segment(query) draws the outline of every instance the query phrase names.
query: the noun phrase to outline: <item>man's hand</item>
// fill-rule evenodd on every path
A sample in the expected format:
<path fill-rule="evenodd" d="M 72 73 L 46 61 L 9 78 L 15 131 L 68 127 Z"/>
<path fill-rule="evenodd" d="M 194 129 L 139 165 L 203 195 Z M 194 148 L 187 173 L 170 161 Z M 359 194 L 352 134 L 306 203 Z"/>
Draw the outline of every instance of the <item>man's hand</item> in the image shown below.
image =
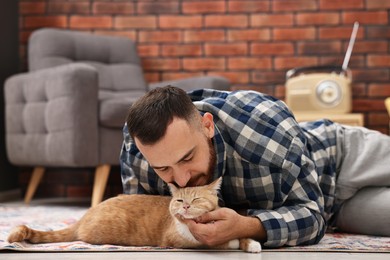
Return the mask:
<path fill-rule="evenodd" d="M 198 241 L 209 246 L 219 245 L 233 239 L 242 238 L 252 238 L 258 240 L 263 240 L 266 238 L 266 234 L 260 221 L 256 218 L 239 215 L 238 213 L 231 209 L 227 208 L 221 208 L 211 212 L 206 213 L 195 220 L 182 220 L 189 228 L 191 232 Z"/>

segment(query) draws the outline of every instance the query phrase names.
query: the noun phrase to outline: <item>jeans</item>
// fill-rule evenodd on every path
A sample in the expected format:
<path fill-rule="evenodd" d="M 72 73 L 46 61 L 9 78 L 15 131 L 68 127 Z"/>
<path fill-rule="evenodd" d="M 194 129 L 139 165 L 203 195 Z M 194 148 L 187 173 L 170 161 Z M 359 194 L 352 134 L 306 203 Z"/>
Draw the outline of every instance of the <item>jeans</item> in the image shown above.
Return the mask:
<path fill-rule="evenodd" d="M 372 235 L 390 236 L 390 137 L 375 131 L 360 127 L 339 126 L 338 137 L 338 163 L 339 169 L 336 181 L 336 199 L 342 205 L 335 215 L 335 226 L 341 231 Z"/>

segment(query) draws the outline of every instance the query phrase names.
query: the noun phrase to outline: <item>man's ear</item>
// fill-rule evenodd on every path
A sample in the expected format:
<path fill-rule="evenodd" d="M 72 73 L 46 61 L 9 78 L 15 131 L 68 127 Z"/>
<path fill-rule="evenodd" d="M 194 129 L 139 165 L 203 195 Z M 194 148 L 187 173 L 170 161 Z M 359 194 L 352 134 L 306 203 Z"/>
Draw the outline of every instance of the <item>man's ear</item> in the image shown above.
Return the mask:
<path fill-rule="evenodd" d="M 206 136 L 210 138 L 214 137 L 214 133 L 215 129 L 213 119 L 213 115 L 211 113 L 207 112 L 203 115 L 202 120 L 202 124 L 205 131 Z"/>

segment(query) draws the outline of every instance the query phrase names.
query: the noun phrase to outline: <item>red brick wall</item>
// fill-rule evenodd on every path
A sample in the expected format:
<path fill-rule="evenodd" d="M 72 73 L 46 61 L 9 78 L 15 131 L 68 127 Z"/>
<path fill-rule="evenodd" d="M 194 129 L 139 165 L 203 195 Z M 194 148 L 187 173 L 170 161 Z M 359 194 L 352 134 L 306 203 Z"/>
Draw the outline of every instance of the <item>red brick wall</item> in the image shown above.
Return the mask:
<path fill-rule="evenodd" d="M 327 64 L 341 65 L 352 29 L 353 22 L 358 20 L 361 24 L 350 64 L 353 74 L 353 111 L 365 113 L 366 127 L 388 133 L 389 119 L 383 103 L 385 97 L 390 96 L 390 54 L 389 47 L 390 29 L 389 22 L 390 1 L 380 0 L 277 0 L 173 0 L 169 1 L 131 0 L 20 0 L 20 33 L 21 59 L 25 61 L 26 43 L 31 32 L 39 27 L 56 27 L 129 37 L 137 42 L 147 81 L 152 82 L 205 74 L 214 75 L 222 75 L 230 79 L 234 89 L 251 89 L 267 93 L 284 99 L 285 74 L 288 69 L 300 66 L 311 66 Z"/>
<path fill-rule="evenodd" d="M 251 0 L 179 0 L 163 1 L 141 0 L 20 0 L 20 24 L 22 60 L 25 56 L 25 45 L 32 30 L 46 26 L 89 31 L 101 34 L 123 35 L 137 41 L 147 80 L 151 82 L 205 74 L 226 76 L 234 85 L 234 89 L 254 89 L 284 99 L 285 71 L 298 66 L 310 66 L 326 64 L 341 65 L 354 21 L 359 21 L 361 25 L 350 64 L 354 76 L 353 93 L 354 97 L 353 111 L 365 113 L 366 127 L 388 133 L 388 117 L 383 104 L 384 97 L 390 96 L 390 56 L 388 40 L 390 36 L 389 18 L 390 2 L 381 0 Z"/>

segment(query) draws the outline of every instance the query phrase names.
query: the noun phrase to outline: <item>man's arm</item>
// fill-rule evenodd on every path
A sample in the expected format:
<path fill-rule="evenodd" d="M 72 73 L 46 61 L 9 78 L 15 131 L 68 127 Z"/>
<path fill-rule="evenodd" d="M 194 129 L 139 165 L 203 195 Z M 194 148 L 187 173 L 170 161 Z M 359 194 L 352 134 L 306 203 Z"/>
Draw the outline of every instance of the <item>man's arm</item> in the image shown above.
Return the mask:
<path fill-rule="evenodd" d="M 288 149 L 288 153 L 286 156 L 281 168 L 280 178 L 274 178 L 274 186 L 280 190 L 275 192 L 275 199 L 272 208 L 260 209 L 249 209 L 248 215 L 256 216 L 260 219 L 263 226 L 267 233 L 267 240 L 264 244 L 268 247 L 278 247 L 286 245 L 293 246 L 307 244 L 314 244 L 319 242 L 325 233 L 326 223 L 324 209 L 324 199 L 322 191 L 319 184 L 319 177 L 313 160 L 309 157 L 309 153 L 302 141 L 297 135 L 292 141 Z"/>
<path fill-rule="evenodd" d="M 283 163 L 278 172 L 274 172 L 273 184 L 274 190 L 268 194 L 270 208 L 253 208 L 248 210 L 249 217 L 241 216 L 232 210 L 224 208 L 208 213 L 197 222 L 193 221 L 188 221 L 189 228 L 196 238 L 205 243 L 214 244 L 228 241 L 229 240 L 244 237 L 251 237 L 263 242 L 268 247 L 277 247 L 288 245 L 312 244 L 316 243 L 323 237 L 326 225 L 324 214 L 324 199 L 318 181 L 318 175 L 313 161 L 307 156 L 307 152 L 299 139 L 295 138 L 289 148 L 289 153 Z"/>

